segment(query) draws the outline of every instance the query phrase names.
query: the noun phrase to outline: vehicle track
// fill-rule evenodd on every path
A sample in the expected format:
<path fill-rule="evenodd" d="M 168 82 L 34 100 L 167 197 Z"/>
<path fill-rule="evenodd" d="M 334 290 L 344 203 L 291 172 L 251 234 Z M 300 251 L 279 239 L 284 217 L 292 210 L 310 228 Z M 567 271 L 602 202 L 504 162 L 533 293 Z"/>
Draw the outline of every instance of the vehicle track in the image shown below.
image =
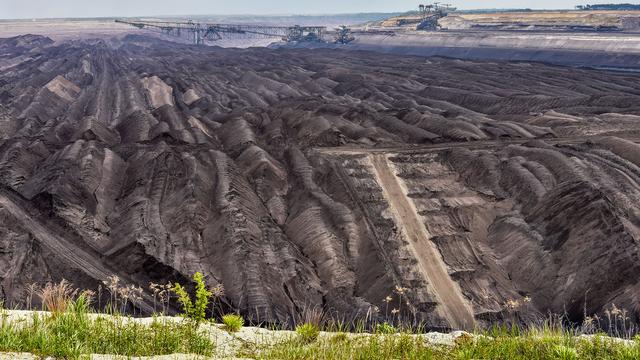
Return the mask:
<path fill-rule="evenodd" d="M 482 141 L 460 142 L 447 142 L 416 146 L 405 145 L 401 146 L 375 147 L 377 148 L 363 147 L 351 147 L 347 146 L 314 148 L 316 152 L 329 155 L 352 154 L 382 154 L 387 153 L 410 154 L 417 154 L 426 152 L 439 151 L 456 148 L 478 149 L 489 148 L 494 148 L 499 146 L 520 145 L 536 140 L 545 142 L 551 145 L 566 145 L 579 144 L 604 138 L 601 136 L 580 136 L 578 137 L 563 137 L 536 139 L 521 139 L 499 140 Z M 635 142 L 640 142 L 640 139 L 635 137 L 626 137 L 618 135 L 618 137 Z"/>
<path fill-rule="evenodd" d="M 458 284 L 452 280 L 448 273 L 441 255 L 435 245 L 429 240 L 430 236 L 413 203 L 407 198 L 406 194 L 389 164 L 386 155 L 382 154 L 370 155 L 370 160 L 373 165 L 376 177 L 383 190 L 384 195 L 387 199 L 396 222 L 405 234 L 409 242 L 409 247 L 418 262 L 418 267 L 424 278 L 433 289 L 438 300 L 440 314 L 449 322 L 451 328 L 472 330 L 475 323 L 473 313 L 470 306 L 462 293 Z"/>

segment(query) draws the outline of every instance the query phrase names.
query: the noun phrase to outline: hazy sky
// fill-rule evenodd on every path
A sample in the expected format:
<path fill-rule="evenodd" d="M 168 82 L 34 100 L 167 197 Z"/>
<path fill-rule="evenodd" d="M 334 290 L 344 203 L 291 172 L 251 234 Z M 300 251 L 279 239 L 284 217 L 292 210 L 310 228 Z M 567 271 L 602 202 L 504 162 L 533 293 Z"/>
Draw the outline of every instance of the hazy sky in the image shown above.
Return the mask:
<path fill-rule="evenodd" d="M 83 0 L 0 0 L 0 18 L 80 17 L 162 15 L 182 15 L 273 14 L 317 14 L 367 12 L 390 12 L 411 10 L 417 7 L 421 0 L 245 0 Z M 573 8 L 581 0 L 540 0 L 536 1 L 516 0 L 491 0 L 487 1 L 469 0 L 450 1 L 453 5 L 465 9 L 490 8 Z"/>

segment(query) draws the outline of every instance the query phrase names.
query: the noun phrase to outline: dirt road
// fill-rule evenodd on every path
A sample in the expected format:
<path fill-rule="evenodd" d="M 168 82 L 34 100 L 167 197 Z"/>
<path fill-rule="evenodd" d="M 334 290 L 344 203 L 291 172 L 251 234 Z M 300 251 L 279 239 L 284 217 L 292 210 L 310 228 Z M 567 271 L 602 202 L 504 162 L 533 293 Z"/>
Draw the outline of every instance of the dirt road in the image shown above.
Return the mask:
<path fill-rule="evenodd" d="M 542 141 L 550 145 L 563 145 L 582 144 L 591 141 L 592 143 L 607 137 L 606 136 L 596 135 L 594 136 L 583 136 L 561 137 L 538 139 L 530 139 L 526 138 L 516 139 L 492 140 L 463 142 L 449 142 L 421 145 L 378 146 L 374 147 L 362 147 L 345 145 L 340 147 L 318 147 L 313 149 L 315 152 L 328 155 L 357 154 L 418 154 L 452 149 L 455 148 L 463 148 L 472 150 L 498 148 L 505 147 L 511 145 L 522 145 L 535 140 Z M 618 137 L 635 142 L 640 142 L 640 138 L 633 136 L 628 136 L 618 135 Z"/>
<path fill-rule="evenodd" d="M 441 256 L 435 245 L 429 240 L 430 236 L 425 226 L 412 203 L 407 197 L 383 153 L 370 156 L 378 182 L 382 187 L 398 226 L 402 229 L 410 243 L 410 247 L 418 263 L 420 270 L 426 280 L 433 289 L 439 301 L 439 310 L 442 316 L 447 319 L 452 328 L 459 329 L 472 329 L 474 325 L 474 317 L 470 306 L 460 291 L 459 285 L 452 280 L 447 271 Z"/>

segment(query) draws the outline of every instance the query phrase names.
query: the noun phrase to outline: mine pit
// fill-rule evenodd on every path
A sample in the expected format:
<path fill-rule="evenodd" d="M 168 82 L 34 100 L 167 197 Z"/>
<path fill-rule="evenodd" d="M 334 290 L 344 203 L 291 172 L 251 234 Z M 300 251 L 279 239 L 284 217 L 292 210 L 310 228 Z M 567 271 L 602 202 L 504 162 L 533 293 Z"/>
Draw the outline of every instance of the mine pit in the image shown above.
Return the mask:
<path fill-rule="evenodd" d="M 640 74 L 575 68 L 535 63 L 449 59 L 326 49 L 227 49 L 174 43 L 147 36 L 127 35 L 117 41 L 83 40 L 55 43 L 42 35 L 0 39 L 0 142 L 0 270 L 1 299 L 8 305 L 19 304 L 29 283 L 74 278 L 77 287 L 94 288 L 112 274 L 145 288 L 150 281 L 189 278 L 196 270 L 204 274 L 210 286 L 225 285 L 224 302 L 252 320 L 286 324 L 307 305 L 350 316 L 385 308 L 384 298 L 402 288 L 403 299 L 387 305 L 407 317 L 439 330 L 467 328 L 511 320 L 509 301 L 524 303 L 518 314 L 526 321 L 548 312 L 565 313 L 578 322 L 585 312 L 598 315 L 613 303 L 628 310 L 634 322 L 640 318 L 637 275 L 640 265 L 640 156 Z M 150 293 L 146 293 L 139 311 L 150 313 Z"/>

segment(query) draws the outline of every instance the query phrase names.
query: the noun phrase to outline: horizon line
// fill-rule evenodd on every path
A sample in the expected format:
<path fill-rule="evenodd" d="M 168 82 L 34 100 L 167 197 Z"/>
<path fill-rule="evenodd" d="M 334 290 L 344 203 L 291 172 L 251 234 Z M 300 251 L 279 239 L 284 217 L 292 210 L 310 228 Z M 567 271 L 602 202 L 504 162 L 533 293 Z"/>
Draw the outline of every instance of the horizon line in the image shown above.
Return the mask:
<path fill-rule="evenodd" d="M 50 20 L 80 20 L 103 19 L 117 19 L 119 18 L 130 19 L 150 17 L 164 18 L 177 17 L 181 18 L 192 17 L 204 17 L 208 16 L 215 17 L 237 17 L 248 16 L 265 18 L 272 17 L 291 17 L 298 16 L 302 17 L 325 16 L 339 16 L 377 14 L 400 14 L 414 12 L 419 10 L 407 10 L 405 11 L 383 11 L 361 12 L 331 13 L 308 13 L 304 14 L 286 13 L 262 14 L 242 13 L 220 14 L 179 14 L 169 15 L 165 14 L 159 15 L 147 15 L 107 16 L 86 16 L 64 17 L 30 17 L 8 18 L 0 18 L 0 21 L 12 21 L 23 20 L 27 21 Z M 528 8 L 478 8 L 476 9 L 458 9 L 455 11 L 464 12 L 511 11 L 585 11 L 572 8 L 544 9 Z"/>

